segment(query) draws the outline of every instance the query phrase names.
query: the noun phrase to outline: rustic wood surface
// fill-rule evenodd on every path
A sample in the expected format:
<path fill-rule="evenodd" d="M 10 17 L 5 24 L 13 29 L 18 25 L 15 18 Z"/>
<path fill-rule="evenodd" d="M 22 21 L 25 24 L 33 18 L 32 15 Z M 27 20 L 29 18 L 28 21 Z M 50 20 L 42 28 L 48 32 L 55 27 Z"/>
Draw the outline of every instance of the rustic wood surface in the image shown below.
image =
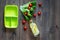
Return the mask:
<path fill-rule="evenodd" d="M 5 28 L 3 22 L 4 24 L 3 20 L 4 16 L 3 17 L 4 11 L 4 9 L 5 5 L 10 4 L 14 4 L 18 6 L 19 7 L 21 6 L 19 5 L 22 5 L 30 1 L 33 1 L 31 0 L 0 0 L 0 40 L 60 40 L 60 3 L 59 5 L 60 1 L 60 0 L 37 0 L 37 4 L 41 2 L 43 3 L 42 7 L 40 8 L 39 9 L 38 4 L 34 13 L 38 13 L 36 12 L 41 11 L 42 12 L 41 16 L 37 16 L 36 18 L 32 18 L 37 25 L 39 30 L 40 30 L 40 35 L 36 38 L 34 37 L 29 27 L 29 24 L 28 23 L 26 24 L 28 29 L 26 30 L 28 31 L 24 31 L 23 28 L 23 26 L 21 20 L 22 22 L 23 17 L 19 8 L 19 12 L 19 23 L 18 21 L 19 24 L 17 29 L 7 29 Z"/>

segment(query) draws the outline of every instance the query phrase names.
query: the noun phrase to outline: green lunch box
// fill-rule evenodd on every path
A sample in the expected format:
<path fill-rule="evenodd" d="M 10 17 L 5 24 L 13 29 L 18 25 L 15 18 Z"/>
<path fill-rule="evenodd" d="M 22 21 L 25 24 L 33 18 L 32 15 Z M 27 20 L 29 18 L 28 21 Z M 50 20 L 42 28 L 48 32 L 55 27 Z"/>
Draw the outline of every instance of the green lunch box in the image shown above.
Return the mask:
<path fill-rule="evenodd" d="M 17 28 L 18 26 L 18 6 L 16 5 L 6 5 L 4 11 L 4 24 L 6 28 Z"/>

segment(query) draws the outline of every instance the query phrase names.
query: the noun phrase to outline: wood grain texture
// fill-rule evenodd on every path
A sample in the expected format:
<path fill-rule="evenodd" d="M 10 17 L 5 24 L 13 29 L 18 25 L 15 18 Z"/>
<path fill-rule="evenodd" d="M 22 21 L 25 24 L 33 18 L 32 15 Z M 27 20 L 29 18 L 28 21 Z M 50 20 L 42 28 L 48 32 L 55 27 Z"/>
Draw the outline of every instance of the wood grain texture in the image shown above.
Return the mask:
<path fill-rule="evenodd" d="M 23 28 L 24 25 L 22 25 L 22 19 L 24 19 L 20 10 L 20 8 L 18 12 L 19 12 L 19 18 L 18 16 L 19 21 L 18 19 L 19 23 L 18 21 L 19 24 L 17 29 L 6 29 L 4 26 L 3 21 L 4 15 L 3 17 L 4 13 L 4 9 L 5 5 L 12 4 L 14 4 L 18 6 L 18 8 L 22 5 L 30 1 L 33 1 L 31 0 L 0 0 L 0 40 L 60 40 L 59 36 L 60 38 L 60 7 L 59 9 L 60 5 L 60 3 L 59 5 L 60 0 L 39 0 L 35 1 L 38 3 L 36 4 L 40 3 L 41 1 L 43 4 L 41 8 L 37 7 L 39 6 L 37 4 L 36 6 L 36 8 L 34 12 L 35 13 L 37 14 L 38 11 L 41 11 L 42 12 L 41 16 L 38 16 L 35 18 L 32 17 L 33 20 L 37 25 L 40 32 L 40 35 L 36 38 L 34 37 L 30 29 L 29 24 L 30 23 L 26 23 L 27 29 L 28 27 L 27 31 L 24 31 Z M 57 28 L 56 26 L 57 24 Z"/>

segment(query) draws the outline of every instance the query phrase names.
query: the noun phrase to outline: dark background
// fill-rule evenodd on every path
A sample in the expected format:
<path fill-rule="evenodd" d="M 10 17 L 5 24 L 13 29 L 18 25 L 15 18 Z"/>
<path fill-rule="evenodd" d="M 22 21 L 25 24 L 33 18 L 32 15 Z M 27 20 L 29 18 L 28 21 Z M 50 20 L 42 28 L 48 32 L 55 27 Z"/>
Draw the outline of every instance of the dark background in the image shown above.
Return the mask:
<path fill-rule="evenodd" d="M 28 28 L 26 32 L 25 30 L 24 32 L 23 27 L 21 20 L 22 22 L 23 17 L 19 8 L 19 23 L 19 24 L 17 29 L 7 29 L 5 28 L 3 22 L 4 24 L 3 19 L 4 15 L 3 17 L 4 11 L 4 9 L 5 5 L 10 4 L 15 4 L 19 7 L 21 6 L 19 5 L 22 5 L 30 1 L 33 1 L 31 0 L 0 0 L 0 40 L 60 40 L 60 0 L 37 0 L 37 4 L 41 2 L 43 3 L 42 7 L 40 8 L 39 9 L 38 4 L 34 13 L 38 13 L 36 12 L 41 11 L 42 12 L 41 16 L 37 16 L 36 18 L 32 18 L 33 20 L 37 25 L 40 31 L 40 35 L 36 38 L 34 37 L 29 27 L 29 24 L 28 23 L 26 24 Z"/>

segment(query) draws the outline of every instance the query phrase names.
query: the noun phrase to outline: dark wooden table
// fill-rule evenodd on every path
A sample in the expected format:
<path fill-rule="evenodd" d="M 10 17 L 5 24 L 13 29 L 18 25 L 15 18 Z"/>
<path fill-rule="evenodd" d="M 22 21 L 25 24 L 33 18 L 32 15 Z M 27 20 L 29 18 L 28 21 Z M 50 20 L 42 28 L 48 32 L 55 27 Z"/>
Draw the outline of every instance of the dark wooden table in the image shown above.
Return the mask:
<path fill-rule="evenodd" d="M 60 3 L 59 5 L 60 1 L 60 0 L 37 0 L 37 4 L 41 2 L 43 3 L 42 7 L 40 8 L 39 9 L 38 4 L 34 13 L 38 13 L 36 12 L 41 11 L 42 12 L 41 16 L 37 16 L 36 18 L 32 18 L 37 25 L 39 30 L 40 30 L 40 35 L 36 38 L 34 37 L 29 27 L 29 24 L 28 23 L 26 24 L 28 29 L 26 30 L 28 31 L 24 31 L 23 28 L 23 26 L 21 20 L 22 22 L 23 17 L 19 8 L 19 23 L 19 24 L 17 29 L 7 29 L 5 28 L 3 22 L 4 24 L 3 19 L 4 9 L 5 5 L 10 4 L 14 4 L 18 6 L 19 7 L 21 6 L 19 5 L 22 5 L 30 1 L 33 1 L 31 0 L 0 0 L 0 40 L 60 40 Z"/>

